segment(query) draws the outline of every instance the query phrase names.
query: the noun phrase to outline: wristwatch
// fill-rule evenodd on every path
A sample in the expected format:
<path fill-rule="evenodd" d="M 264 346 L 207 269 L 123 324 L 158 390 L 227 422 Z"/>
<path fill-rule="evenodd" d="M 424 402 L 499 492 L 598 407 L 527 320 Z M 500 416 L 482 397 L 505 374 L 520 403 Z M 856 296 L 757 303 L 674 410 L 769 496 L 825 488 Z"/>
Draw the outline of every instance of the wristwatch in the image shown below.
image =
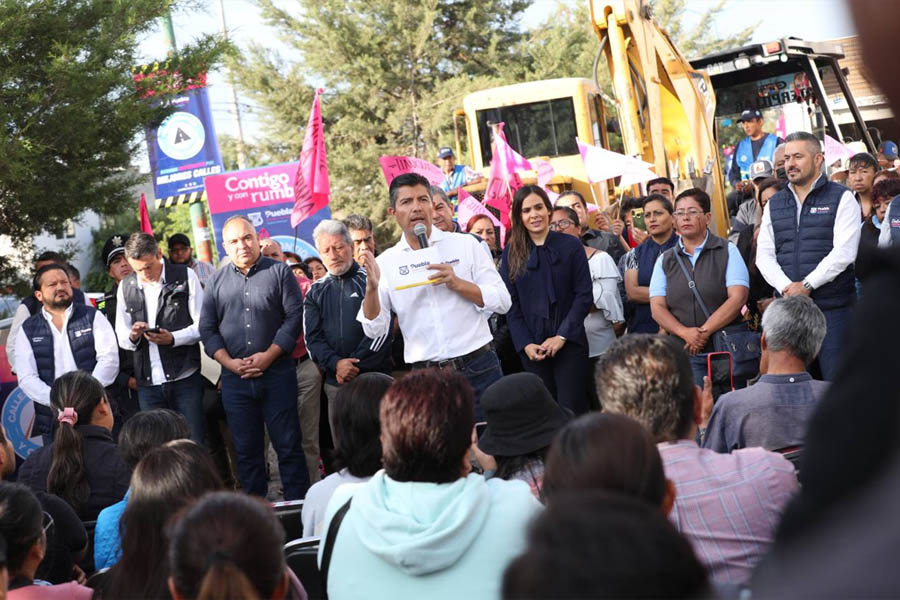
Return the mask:
<path fill-rule="evenodd" d="M 563 340 L 562 341 L 566 342 L 568 340 L 563 336 L 558 334 L 558 337 Z"/>
<path fill-rule="evenodd" d="M 813 291 L 814 288 L 811 285 L 808 281 L 804 280 L 802 283 L 804 288 L 809 291 Z"/>

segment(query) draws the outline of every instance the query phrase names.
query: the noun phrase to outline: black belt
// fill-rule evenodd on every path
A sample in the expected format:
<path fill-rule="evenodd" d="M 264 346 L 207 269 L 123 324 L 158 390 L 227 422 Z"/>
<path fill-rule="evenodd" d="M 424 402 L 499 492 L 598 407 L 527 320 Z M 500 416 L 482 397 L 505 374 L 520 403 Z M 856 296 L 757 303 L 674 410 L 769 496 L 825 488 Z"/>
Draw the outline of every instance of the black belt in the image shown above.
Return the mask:
<path fill-rule="evenodd" d="M 297 359 L 295 359 L 295 365 L 298 365 L 304 362 L 310 358 L 310 356 L 308 352 L 307 353 Z"/>
<path fill-rule="evenodd" d="M 412 369 L 438 368 L 439 369 L 450 368 L 455 370 L 459 370 L 463 368 L 468 364 L 477 358 L 487 353 L 492 351 L 491 343 L 485 345 L 467 354 L 454 358 L 437 361 L 425 361 L 417 362 L 412 364 Z"/>

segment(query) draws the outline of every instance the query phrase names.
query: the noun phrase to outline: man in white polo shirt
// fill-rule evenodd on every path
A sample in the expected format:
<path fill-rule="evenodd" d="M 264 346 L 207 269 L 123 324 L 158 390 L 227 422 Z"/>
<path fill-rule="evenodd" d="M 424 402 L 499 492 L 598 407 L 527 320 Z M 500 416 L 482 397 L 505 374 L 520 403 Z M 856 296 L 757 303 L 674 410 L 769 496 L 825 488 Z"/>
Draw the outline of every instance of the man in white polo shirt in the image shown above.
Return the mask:
<path fill-rule="evenodd" d="M 502 376 L 498 359 L 491 347 L 492 336 L 483 312 L 506 314 L 511 304 L 510 296 L 492 261 L 473 236 L 444 232 L 432 226 L 432 204 L 428 181 L 418 174 L 408 173 L 396 177 L 390 184 L 390 211 L 403 231 L 400 241 L 375 259 L 371 252 L 364 252 L 363 261 L 367 274 L 366 292 L 358 317 L 365 335 L 373 339 L 386 335 L 391 323 L 391 312 L 396 313 L 404 340 L 404 359 L 414 368 L 454 368 L 468 379 L 476 395 L 476 418 L 481 419 L 479 397 L 487 387 Z M 415 231 L 417 225 L 423 226 L 428 248 L 423 249 Z"/>

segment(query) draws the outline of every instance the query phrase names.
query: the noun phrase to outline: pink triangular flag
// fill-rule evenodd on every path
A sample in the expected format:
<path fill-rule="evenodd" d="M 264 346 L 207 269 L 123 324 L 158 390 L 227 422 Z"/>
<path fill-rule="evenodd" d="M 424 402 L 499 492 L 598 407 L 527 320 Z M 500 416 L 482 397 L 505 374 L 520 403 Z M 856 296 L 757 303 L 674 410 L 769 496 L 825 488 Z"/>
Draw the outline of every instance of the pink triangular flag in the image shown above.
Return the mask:
<path fill-rule="evenodd" d="M 826 166 L 831 166 L 836 162 L 851 157 L 856 154 L 853 150 L 849 148 L 845 145 L 827 134 L 824 135 L 824 146 L 825 162 Z"/>
<path fill-rule="evenodd" d="M 147 207 L 145 194 L 142 192 L 140 200 L 139 207 L 140 227 L 142 232 L 154 235 L 154 232 L 151 224 Z"/>
<path fill-rule="evenodd" d="M 494 135 L 492 159 L 492 172 L 495 160 L 499 168 L 499 175 L 508 177 L 518 171 L 527 170 L 532 170 L 532 165 L 528 160 L 514 150 L 508 143 L 503 130 L 504 124 L 502 122 L 497 125 Z"/>
<path fill-rule="evenodd" d="M 314 214 L 329 203 L 330 193 L 330 186 L 323 129 L 320 97 L 323 91 L 320 87 L 315 94 L 302 148 L 295 184 L 295 202 L 291 215 L 291 226 L 295 227 L 306 218 Z"/>
<path fill-rule="evenodd" d="M 500 221 L 483 205 L 464 190 L 460 188 L 458 198 L 459 203 L 457 209 L 458 221 L 463 227 L 467 226 L 470 219 L 477 215 L 485 215 L 489 217 L 494 226 L 501 227 Z"/>
<path fill-rule="evenodd" d="M 599 183 L 624 174 L 627 165 L 628 157 L 622 154 L 616 153 L 597 146 L 586 144 L 576 137 L 576 140 L 588 180 L 592 183 Z"/>

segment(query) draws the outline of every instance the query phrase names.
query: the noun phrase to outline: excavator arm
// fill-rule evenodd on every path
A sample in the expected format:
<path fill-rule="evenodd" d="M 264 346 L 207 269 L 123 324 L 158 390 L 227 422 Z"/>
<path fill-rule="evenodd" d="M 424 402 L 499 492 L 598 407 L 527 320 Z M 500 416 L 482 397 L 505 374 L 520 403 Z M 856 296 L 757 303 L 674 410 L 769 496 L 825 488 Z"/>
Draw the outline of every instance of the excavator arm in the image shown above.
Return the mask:
<path fill-rule="evenodd" d="M 715 100 L 708 74 L 695 70 L 674 45 L 666 33 L 653 20 L 649 3 L 645 0 L 589 0 L 593 30 L 600 40 L 597 64 L 602 53 L 608 65 L 625 152 L 654 165 L 656 174 L 667 176 L 675 182 L 676 191 L 694 187 L 704 189 L 712 199 L 713 230 L 723 237 L 730 226 L 719 153 L 714 133 Z"/>

